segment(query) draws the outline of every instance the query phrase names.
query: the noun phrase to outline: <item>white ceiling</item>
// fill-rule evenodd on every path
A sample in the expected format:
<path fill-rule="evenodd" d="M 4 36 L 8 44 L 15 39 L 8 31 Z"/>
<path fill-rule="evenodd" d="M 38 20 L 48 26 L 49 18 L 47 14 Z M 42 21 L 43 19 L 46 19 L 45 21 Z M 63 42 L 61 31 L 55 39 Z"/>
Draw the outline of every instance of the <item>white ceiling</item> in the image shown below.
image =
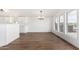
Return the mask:
<path fill-rule="evenodd" d="M 7 16 L 5 15 L 14 16 L 23 16 L 32 17 L 39 16 L 40 15 L 40 11 L 41 9 L 10 9 L 6 12 L 7 13 L 3 15 Z M 43 16 L 50 17 L 48 16 L 53 16 L 63 13 L 64 11 L 68 11 L 68 9 L 42 9 L 43 12 Z"/>

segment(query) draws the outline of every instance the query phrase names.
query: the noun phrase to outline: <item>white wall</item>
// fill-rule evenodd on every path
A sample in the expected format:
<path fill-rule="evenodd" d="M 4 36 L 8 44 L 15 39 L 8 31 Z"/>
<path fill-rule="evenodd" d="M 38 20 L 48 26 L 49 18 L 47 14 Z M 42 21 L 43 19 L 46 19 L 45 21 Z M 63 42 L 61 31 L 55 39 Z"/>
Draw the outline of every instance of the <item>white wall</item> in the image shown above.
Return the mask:
<path fill-rule="evenodd" d="M 17 20 L 18 18 L 17 22 L 18 21 L 20 25 L 20 31 L 21 33 L 34 32 L 51 32 L 51 16 L 50 18 L 46 18 L 43 20 L 39 20 L 38 18 L 34 17 L 18 17 Z"/>
<path fill-rule="evenodd" d="M 44 20 L 40 20 L 36 18 L 30 18 L 29 25 L 29 32 L 51 32 L 51 19 L 49 18 L 45 18 Z"/>
<path fill-rule="evenodd" d="M 16 17 L 15 21 L 19 23 L 20 25 L 20 33 L 27 33 L 28 31 L 28 22 L 29 18 L 27 17 Z"/>
<path fill-rule="evenodd" d="M 4 24 L 8 22 L 6 20 L 8 19 L 4 19 L 7 17 L 0 17 L 0 24 Z"/>
<path fill-rule="evenodd" d="M 14 21 L 15 17 L 4 16 L 0 16 L 0 24 L 7 24 L 14 23 Z"/>
<path fill-rule="evenodd" d="M 45 19 L 44 20 L 40 20 L 36 17 L 0 17 L 0 24 L 12 23 L 17 22 L 20 24 L 20 33 L 34 32 L 51 32 L 51 23 L 52 17 L 45 17 Z"/>

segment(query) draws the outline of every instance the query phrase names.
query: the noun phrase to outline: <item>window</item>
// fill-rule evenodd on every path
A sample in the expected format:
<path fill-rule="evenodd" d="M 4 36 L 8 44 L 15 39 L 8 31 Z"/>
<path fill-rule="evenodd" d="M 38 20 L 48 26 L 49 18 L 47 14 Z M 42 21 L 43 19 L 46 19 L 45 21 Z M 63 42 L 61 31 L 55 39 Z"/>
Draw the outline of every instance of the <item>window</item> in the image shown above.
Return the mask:
<path fill-rule="evenodd" d="M 73 12 L 72 10 L 69 14 L 68 12 L 68 19 L 67 23 L 68 33 L 75 33 L 77 28 L 77 11 L 75 9 Z"/>
<path fill-rule="evenodd" d="M 58 31 L 58 27 L 59 19 L 60 18 L 56 17 L 55 22 L 55 30 Z"/>
<path fill-rule="evenodd" d="M 60 17 L 59 24 L 59 28 L 60 32 L 64 32 L 64 15 L 63 15 L 61 16 Z"/>
<path fill-rule="evenodd" d="M 77 27 L 78 29 L 77 24 L 78 26 L 77 21 L 77 10 L 73 10 L 69 12 L 68 10 L 68 13 L 64 13 L 66 14 L 59 16 L 61 17 L 58 16 L 56 17 L 55 22 L 55 30 L 59 32 L 65 33 L 67 35 L 71 37 L 77 38 L 78 37 L 78 33 L 77 30 L 78 32 Z"/>

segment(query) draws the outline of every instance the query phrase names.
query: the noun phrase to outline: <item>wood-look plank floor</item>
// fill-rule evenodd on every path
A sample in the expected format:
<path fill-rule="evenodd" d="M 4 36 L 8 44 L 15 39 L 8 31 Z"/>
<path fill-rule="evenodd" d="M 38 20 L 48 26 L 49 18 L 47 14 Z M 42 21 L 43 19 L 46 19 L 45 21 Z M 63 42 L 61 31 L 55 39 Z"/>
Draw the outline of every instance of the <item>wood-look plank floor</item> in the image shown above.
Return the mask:
<path fill-rule="evenodd" d="M 51 33 L 29 33 L 25 34 L 21 34 L 20 38 L 14 41 L 8 45 L 3 47 L 0 47 L 0 50 L 76 50 L 76 48 L 66 42 L 59 38 L 55 35 Z"/>

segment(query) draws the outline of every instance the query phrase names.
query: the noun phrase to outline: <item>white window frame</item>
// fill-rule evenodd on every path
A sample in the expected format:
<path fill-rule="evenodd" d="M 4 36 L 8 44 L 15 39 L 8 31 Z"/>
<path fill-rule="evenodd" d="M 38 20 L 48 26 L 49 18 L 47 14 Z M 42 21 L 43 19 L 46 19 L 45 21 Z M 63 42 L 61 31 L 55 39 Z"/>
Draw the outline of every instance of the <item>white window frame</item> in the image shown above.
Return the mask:
<path fill-rule="evenodd" d="M 67 26 L 65 30 L 67 30 L 66 35 L 68 32 L 68 14 L 73 11 L 78 11 L 76 10 L 71 10 L 68 12 L 66 12 L 66 26 Z M 77 19 L 77 28 L 78 26 L 78 17 Z"/>
<path fill-rule="evenodd" d="M 63 14 L 59 16 L 59 32 L 64 33 L 65 32 L 65 15 Z M 61 32 L 60 29 L 60 17 L 63 16 L 64 17 L 63 20 L 64 21 L 63 24 L 63 30 L 64 32 Z"/>
<path fill-rule="evenodd" d="M 57 30 L 55 26 L 55 31 L 59 32 L 59 16 L 56 16 L 55 20 L 55 24 L 57 20 L 58 21 L 57 26 Z M 55 25 L 56 27 L 56 24 Z"/>

